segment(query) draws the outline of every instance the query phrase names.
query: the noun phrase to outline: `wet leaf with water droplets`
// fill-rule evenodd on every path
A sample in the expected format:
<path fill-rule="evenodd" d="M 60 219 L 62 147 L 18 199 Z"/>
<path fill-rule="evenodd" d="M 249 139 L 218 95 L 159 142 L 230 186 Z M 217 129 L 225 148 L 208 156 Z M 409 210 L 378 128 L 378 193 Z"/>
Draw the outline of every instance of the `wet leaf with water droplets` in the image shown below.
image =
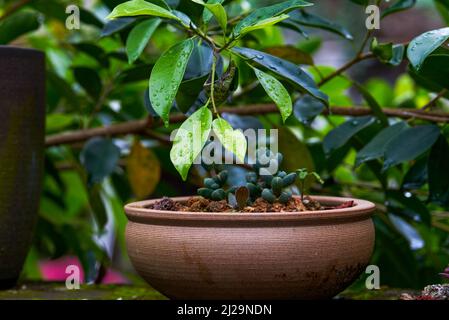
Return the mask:
<path fill-rule="evenodd" d="M 201 152 L 202 149 L 208 138 L 212 123 L 212 112 L 205 106 L 203 106 L 184 121 L 176 133 L 170 153 L 170 157 L 172 162 L 184 181 L 185 181 L 190 168 L 196 158 Z"/>
<path fill-rule="evenodd" d="M 443 29 L 433 30 L 420 35 L 412 40 L 408 46 L 407 51 L 407 56 L 411 64 L 416 70 L 420 69 L 424 61 L 429 55 L 446 41 L 449 37 L 449 28 L 441 28 Z"/>
<path fill-rule="evenodd" d="M 323 148 L 326 154 L 328 155 L 333 151 L 345 145 L 352 137 L 363 129 L 374 123 L 376 119 L 371 116 L 365 116 L 363 117 L 350 119 L 338 127 L 329 132 L 327 136 L 323 139 Z"/>
<path fill-rule="evenodd" d="M 176 44 L 161 55 L 161 56 L 157 61 L 152 70 L 149 82 L 150 92 L 150 100 L 154 109 L 162 118 L 166 126 L 168 125 L 169 113 L 176 96 L 179 86 L 184 76 L 185 70 L 194 46 L 194 42 L 192 39 L 188 39 Z"/>
<path fill-rule="evenodd" d="M 260 69 L 253 68 L 255 73 L 261 84 L 267 93 L 279 108 L 282 118 L 284 122 L 291 115 L 292 111 L 292 103 L 291 98 L 288 92 L 281 82 L 272 76 L 259 70 Z"/>

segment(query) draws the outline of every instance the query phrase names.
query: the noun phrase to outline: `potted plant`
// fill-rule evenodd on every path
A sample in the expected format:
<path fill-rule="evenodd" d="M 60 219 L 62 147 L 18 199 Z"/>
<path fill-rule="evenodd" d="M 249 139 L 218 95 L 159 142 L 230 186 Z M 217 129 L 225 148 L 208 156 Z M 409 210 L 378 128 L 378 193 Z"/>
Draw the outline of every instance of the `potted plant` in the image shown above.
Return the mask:
<path fill-rule="evenodd" d="M 221 1 L 192 1 L 204 8 L 201 26 L 197 26 L 189 17 L 163 3 L 159 5 L 141 0 L 133 0 L 118 5 L 109 16 L 110 20 L 127 17 L 153 16 L 142 22 L 130 33 L 127 43 L 127 51 L 131 62 L 143 51 L 141 37 L 148 39 L 162 21 L 171 21 L 175 27 L 186 31 L 188 38 L 169 48 L 156 62 L 151 72 L 148 96 L 152 111 L 168 126 L 172 107 L 183 108 L 176 96 L 193 50 L 210 50 L 212 60 L 206 77 L 198 79 L 203 87 L 203 104 L 189 109 L 190 115 L 182 124 L 174 136 L 170 157 L 182 178 L 186 180 L 190 167 L 199 159 L 205 161 L 203 152 L 212 132 L 234 161 L 252 171 L 248 174 L 244 185 L 226 188 L 228 175 L 225 170 L 218 172 L 221 159 L 215 151 L 210 153 L 213 163 L 202 163 L 205 168 L 211 169 L 211 177 L 204 180 L 204 187 L 198 190 L 199 196 L 144 201 L 129 204 L 124 208 L 129 219 L 126 236 L 129 255 L 137 271 L 155 288 L 170 298 L 246 298 L 330 298 L 347 287 L 361 272 L 369 261 L 374 246 L 374 229 L 370 216 L 376 207 L 368 201 L 333 197 L 304 197 L 305 179 L 311 175 L 320 180 L 317 174 L 300 168 L 295 172 L 287 173 L 281 170 L 282 155 L 262 148 L 255 150 L 255 157 L 245 156 L 249 149 L 245 135 L 221 117 L 217 109 L 238 86 L 238 74 L 235 61 L 244 62 L 255 74 L 268 95 L 277 105 L 284 121 L 291 115 L 292 109 L 291 95 L 283 83 L 287 83 L 324 105 L 328 105 L 328 97 L 318 89 L 312 78 L 295 64 L 266 53 L 238 46 L 239 40 L 250 32 L 281 22 L 289 18 L 288 13 L 312 5 L 303 1 L 287 1 L 253 11 L 236 19 L 231 27 Z M 213 17 L 218 23 L 213 36 L 209 35 L 208 23 Z M 301 197 L 292 195 L 296 182 L 301 189 Z"/>
<path fill-rule="evenodd" d="M 11 287 L 16 283 L 32 241 L 33 230 L 37 217 L 43 170 L 45 101 L 45 61 L 44 54 L 40 51 L 9 46 L 0 46 L 0 66 L 3 75 L 0 79 L 0 104 L 2 112 L 2 120 L 0 124 L 0 257 L 0 289 Z"/>

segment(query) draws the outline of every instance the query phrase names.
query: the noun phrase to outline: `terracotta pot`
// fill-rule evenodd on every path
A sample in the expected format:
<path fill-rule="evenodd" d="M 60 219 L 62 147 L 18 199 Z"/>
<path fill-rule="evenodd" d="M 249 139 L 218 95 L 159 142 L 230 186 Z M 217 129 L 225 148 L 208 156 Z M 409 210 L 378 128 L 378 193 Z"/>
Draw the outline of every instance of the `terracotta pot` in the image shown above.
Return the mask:
<path fill-rule="evenodd" d="M 14 285 L 20 273 L 26 256 L 31 244 L 33 230 L 37 216 L 42 179 L 44 143 L 45 105 L 45 58 L 43 53 L 38 51 L 5 46 L 0 46 L 0 166 L 0 288 L 6 288 Z"/>
<path fill-rule="evenodd" d="M 151 210 L 145 207 L 157 200 L 144 201 L 128 204 L 125 209 L 129 222 L 125 231 L 129 256 L 138 273 L 153 287 L 169 298 L 182 299 L 315 299 L 330 298 L 343 290 L 357 278 L 369 262 L 374 244 L 374 227 L 370 217 L 376 207 L 368 201 L 344 198 L 315 196 L 314 199 L 325 205 L 336 205 L 345 201 L 354 200 L 355 206 L 351 208 L 290 213 L 198 213 Z M 182 201 L 188 198 L 174 198 L 175 201 Z"/>

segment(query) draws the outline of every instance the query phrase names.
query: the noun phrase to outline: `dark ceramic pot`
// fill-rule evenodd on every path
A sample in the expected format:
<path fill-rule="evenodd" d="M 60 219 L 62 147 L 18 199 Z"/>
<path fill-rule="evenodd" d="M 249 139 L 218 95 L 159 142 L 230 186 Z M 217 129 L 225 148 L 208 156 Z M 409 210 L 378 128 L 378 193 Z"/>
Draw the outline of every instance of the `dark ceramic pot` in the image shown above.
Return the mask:
<path fill-rule="evenodd" d="M 31 244 L 34 226 L 37 218 L 39 198 L 40 198 L 43 169 L 45 110 L 45 57 L 43 53 L 38 51 L 6 46 L 0 46 L 0 182 L 0 289 L 13 286 L 18 278 Z"/>

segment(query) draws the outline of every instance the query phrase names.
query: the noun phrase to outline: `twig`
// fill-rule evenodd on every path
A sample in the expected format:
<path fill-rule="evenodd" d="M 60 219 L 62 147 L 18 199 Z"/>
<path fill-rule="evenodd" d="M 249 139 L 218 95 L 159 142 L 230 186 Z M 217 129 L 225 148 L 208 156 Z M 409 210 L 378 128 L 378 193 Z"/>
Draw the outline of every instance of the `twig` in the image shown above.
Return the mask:
<path fill-rule="evenodd" d="M 129 134 L 145 133 L 147 129 L 160 127 L 162 124 L 161 120 L 155 121 L 151 117 L 147 119 L 135 120 L 103 127 L 86 129 L 47 136 L 46 143 L 47 147 L 65 144 L 71 144 L 84 141 L 96 136 L 117 136 Z M 386 108 L 382 110 L 387 116 L 405 119 L 414 118 L 440 123 L 449 123 L 449 113 L 424 111 L 419 109 Z M 259 115 L 278 112 L 278 107 L 274 104 L 257 104 L 241 107 L 226 107 L 218 108 L 218 113 L 229 113 L 241 115 Z M 331 115 L 337 115 L 358 117 L 372 114 L 372 109 L 363 107 L 350 107 L 334 106 L 330 108 Z M 174 114 L 170 116 L 170 123 L 178 123 L 184 121 L 187 117 L 183 114 Z M 330 112 L 326 110 L 322 113 L 326 115 Z"/>
<path fill-rule="evenodd" d="M 335 77 L 339 75 L 351 67 L 355 64 L 359 62 L 367 59 L 374 58 L 374 54 L 370 52 L 371 53 L 367 53 L 359 55 L 355 57 L 351 60 L 349 61 L 341 67 L 330 74 L 322 78 L 317 84 L 318 86 L 322 86 L 323 85 Z"/>
<path fill-rule="evenodd" d="M 14 3 L 9 7 L 5 10 L 2 16 L 0 16 L 0 21 L 4 20 L 5 19 L 14 13 L 19 10 L 24 6 L 31 2 L 33 0 L 23 0 L 19 1 L 16 1 L 18 2 Z"/>
<path fill-rule="evenodd" d="M 425 110 L 430 108 L 434 106 L 437 101 L 447 93 L 448 93 L 449 90 L 447 89 L 442 89 L 438 94 L 425 105 L 421 108 L 421 110 Z"/>

